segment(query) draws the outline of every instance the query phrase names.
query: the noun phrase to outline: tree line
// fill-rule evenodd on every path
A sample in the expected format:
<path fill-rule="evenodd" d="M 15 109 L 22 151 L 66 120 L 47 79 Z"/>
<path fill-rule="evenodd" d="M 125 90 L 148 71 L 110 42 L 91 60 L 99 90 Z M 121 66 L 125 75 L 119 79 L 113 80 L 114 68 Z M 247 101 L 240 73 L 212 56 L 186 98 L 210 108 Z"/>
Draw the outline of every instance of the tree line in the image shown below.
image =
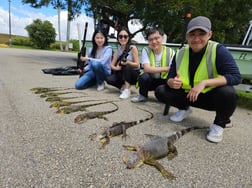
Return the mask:
<path fill-rule="evenodd" d="M 94 23 L 102 23 L 117 30 L 120 26 L 124 26 L 128 27 L 128 23 L 141 23 L 142 27 L 137 31 L 131 33 L 133 37 L 139 32 L 145 33 L 146 28 L 154 26 L 161 27 L 167 35 L 167 42 L 176 43 L 184 42 L 185 27 L 190 18 L 195 16 L 202 15 L 209 17 L 212 22 L 213 37 L 212 39 L 222 43 L 231 44 L 241 44 L 243 38 L 245 34 L 249 22 L 252 18 L 252 0 L 144 0 L 121 0 L 117 1 L 111 0 L 22 0 L 22 2 L 35 8 L 39 8 L 51 4 L 54 8 L 58 10 L 58 24 L 60 24 L 60 12 L 62 10 L 68 10 L 67 35 L 67 41 L 66 50 L 68 50 L 68 43 L 71 29 L 70 26 L 70 22 L 81 14 L 85 14 L 94 18 L 96 22 Z M 60 31 L 60 25 L 58 26 L 59 38 L 61 42 Z"/>

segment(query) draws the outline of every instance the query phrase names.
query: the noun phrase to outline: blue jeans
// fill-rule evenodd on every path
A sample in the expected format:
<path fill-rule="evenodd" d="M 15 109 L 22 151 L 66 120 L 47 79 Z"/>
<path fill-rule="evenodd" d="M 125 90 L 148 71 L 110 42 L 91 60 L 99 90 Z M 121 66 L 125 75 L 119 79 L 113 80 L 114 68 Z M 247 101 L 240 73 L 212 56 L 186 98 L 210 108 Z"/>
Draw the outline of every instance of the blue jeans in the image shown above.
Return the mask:
<path fill-rule="evenodd" d="M 80 77 L 79 80 L 76 81 L 75 86 L 76 89 L 85 89 L 96 84 L 99 85 L 103 84 L 105 79 L 107 75 L 106 71 L 104 69 L 103 65 L 99 62 L 91 62 L 90 67 L 90 69 L 86 72 L 85 72 L 83 76 Z"/>

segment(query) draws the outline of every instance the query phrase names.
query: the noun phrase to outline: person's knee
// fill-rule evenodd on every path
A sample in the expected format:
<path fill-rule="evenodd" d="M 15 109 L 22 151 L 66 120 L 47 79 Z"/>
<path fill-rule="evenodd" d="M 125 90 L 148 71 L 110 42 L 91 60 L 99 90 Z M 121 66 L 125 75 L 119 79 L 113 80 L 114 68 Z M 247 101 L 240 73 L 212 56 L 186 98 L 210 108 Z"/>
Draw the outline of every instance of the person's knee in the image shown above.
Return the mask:
<path fill-rule="evenodd" d="M 77 82 L 75 84 L 75 89 L 80 90 L 81 88 L 80 84 Z"/>
<path fill-rule="evenodd" d="M 146 73 L 142 74 L 139 78 L 139 83 L 145 83 L 149 82 L 150 78 L 150 77 L 148 73 Z"/>
<path fill-rule="evenodd" d="M 163 101 L 163 97 L 165 94 L 165 92 L 166 88 L 165 90 L 166 86 L 165 85 L 161 85 L 157 87 L 154 92 L 155 96 L 158 100 L 159 101 Z"/>
<path fill-rule="evenodd" d="M 92 62 L 92 66 L 93 70 L 99 70 L 102 66 L 103 65 L 99 62 Z"/>
<path fill-rule="evenodd" d="M 86 84 L 86 83 L 85 79 L 82 78 L 80 79 L 75 82 L 75 89 L 80 90 L 84 89 Z"/>
<path fill-rule="evenodd" d="M 110 75 L 106 77 L 105 80 L 107 83 L 107 84 L 112 85 L 113 81 L 113 75 Z"/>
<path fill-rule="evenodd" d="M 237 98 L 237 94 L 234 88 L 235 87 L 229 86 L 226 86 L 218 88 L 218 90 L 217 95 L 222 96 L 223 99 L 226 100 L 224 99 L 231 100 L 236 100 Z"/>

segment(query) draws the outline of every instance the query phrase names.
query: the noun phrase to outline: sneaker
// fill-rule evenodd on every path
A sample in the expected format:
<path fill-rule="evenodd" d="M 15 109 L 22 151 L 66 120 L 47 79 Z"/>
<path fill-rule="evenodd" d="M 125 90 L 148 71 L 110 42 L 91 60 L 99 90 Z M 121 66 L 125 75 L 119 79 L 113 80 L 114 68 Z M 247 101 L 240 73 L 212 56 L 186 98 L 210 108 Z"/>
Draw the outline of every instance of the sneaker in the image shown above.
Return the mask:
<path fill-rule="evenodd" d="M 223 138 L 223 130 L 225 130 L 221 127 L 215 124 L 212 125 L 212 127 L 211 125 L 208 133 L 206 137 L 208 141 L 216 143 L 221 142 Z"/>
<path fill-rule="evenodd" d="M 132 98 L 131 101 L 132 102 L 136 103 L 139 102 L 143 102 L 147 100 L 147 97 L 144 96 L 140 94 L 138 95 L 137 96 Z"/>
<path fill-rule="evenodd" d="M 131 93 L 129 89 L 124 89 L 122 93 L 119 97 L 119 98 L 124 99 L 126 99 L 130 97 L 130 93 Z"/>
<path fill-rule="evenodd" d="M 101 91 L 104 90 L 104 83 L 100 85 L 98 85 L 97 90 L 97 91 Z"/>
<path fill-rule="evenodd" d="M 175 113 L 175 114 L 170 117 L 170 121 L 171 120 L 175 122 L 180 122 L 190 115 L 192 112 L 193 111 L 189 108 L 186 110 L 180 110 Z"/>
<path fill-rule="evenodd" d="M 125 85 L 121 85 L 123 86 L 120 88 L 120 93 L 122 93 L 124 91 L 125 87 Z"/>

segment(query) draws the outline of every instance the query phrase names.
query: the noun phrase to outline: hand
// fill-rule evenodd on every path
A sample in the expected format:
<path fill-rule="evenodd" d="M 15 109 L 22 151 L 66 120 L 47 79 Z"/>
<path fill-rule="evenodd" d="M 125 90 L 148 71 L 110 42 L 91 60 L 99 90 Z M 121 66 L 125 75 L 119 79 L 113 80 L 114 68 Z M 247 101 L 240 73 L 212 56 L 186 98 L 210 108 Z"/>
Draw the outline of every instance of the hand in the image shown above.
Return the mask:
<path fill-rule="evenodd" d="M 83 73 L 84 71 L 84 69 L 79 69 L 81 68 L 78 69 L 80 73 Z"/>
<path fill-rule="evenodd" d="M 80 56 L 80 60 L 83 61 L 88 61 L 89 59 L 87 56 L 83 57 L 84 56 Z"/>
<path fill-rule="evenodd" d="M 122 68 L 118 63 L 115 67 L 115 70 L 120 71 Z"/>
<path fill-rule="evenodd" d="M 128 64 L 127 60 L 126 62 L 122 61 L 121 61 L 120 64 L 124 66 Z"/>
<path fill-rule="evenodd" d="M 189 101 L 193 102 L 197 101 L 198 96 L 205 87 L 205 85 L 203 81 L 201 82 L 191 89 L 188 94 L 187 97 L 189 100 Z"/>
<path fill-rule="evenodd" d="M 172 79 L 170 79 L 167 81 L 167 85 L 168 84 L 170 88 L 176 89 L 180 89 L 182 86 L 182 81 L 181 81 L 179 73 L 177 73 L 176 77 Z"/>

